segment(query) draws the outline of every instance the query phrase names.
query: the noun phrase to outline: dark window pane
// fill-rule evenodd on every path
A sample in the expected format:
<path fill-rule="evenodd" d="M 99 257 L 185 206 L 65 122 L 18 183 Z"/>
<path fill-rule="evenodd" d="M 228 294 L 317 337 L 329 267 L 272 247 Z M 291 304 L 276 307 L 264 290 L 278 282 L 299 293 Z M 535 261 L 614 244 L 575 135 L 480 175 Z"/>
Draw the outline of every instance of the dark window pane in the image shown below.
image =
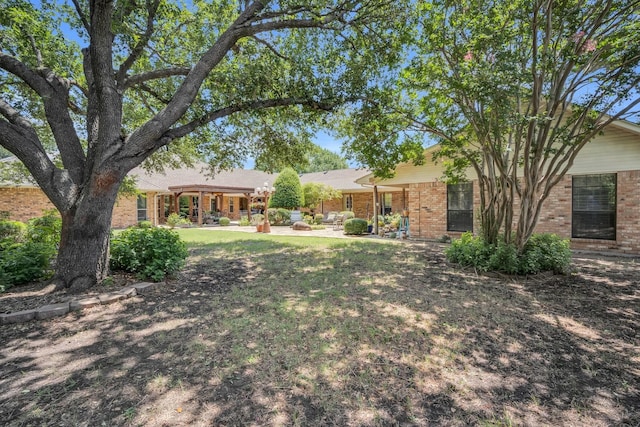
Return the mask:
<path fill-rule="evenodd" d="M 468 231 L 472 231 L 473 227 L 473 218 L 472 211 L 455 211 L 449 210 L 447 219 L 448 223 L 447 231 L 458 231 L 463 232 Z"/>
<path fill-rule="evenodd" d="M 598 175 L 573 176 L 572 197 L 573 202 L 572 215 L 572 237 L 579 238 L 585 238 L 615 240 L 616 236 L 616 174 L 602 174 Z"/>
<path fill-rule="evenodd" d="M 472 183 L 463 183 L 461 184 L 449 184 L 447 187 L 447 231 L 472 231 L 473 227 L 473 188 Z"/>

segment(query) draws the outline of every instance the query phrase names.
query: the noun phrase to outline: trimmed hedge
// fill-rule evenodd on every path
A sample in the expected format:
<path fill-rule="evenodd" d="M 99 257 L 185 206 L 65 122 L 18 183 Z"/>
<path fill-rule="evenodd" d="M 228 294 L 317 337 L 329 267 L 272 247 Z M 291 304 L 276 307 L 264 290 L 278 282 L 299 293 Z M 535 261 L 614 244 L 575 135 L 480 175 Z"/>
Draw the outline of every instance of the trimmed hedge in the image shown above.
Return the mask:
<path fill-rule="evenodd" d="M 366 220 L 358 218 L 350 218 L 345 221 L 344 226 L 344 234 L 349 235 L 359 235 L 367 233 L 367 228 L 368 224 Z"/>

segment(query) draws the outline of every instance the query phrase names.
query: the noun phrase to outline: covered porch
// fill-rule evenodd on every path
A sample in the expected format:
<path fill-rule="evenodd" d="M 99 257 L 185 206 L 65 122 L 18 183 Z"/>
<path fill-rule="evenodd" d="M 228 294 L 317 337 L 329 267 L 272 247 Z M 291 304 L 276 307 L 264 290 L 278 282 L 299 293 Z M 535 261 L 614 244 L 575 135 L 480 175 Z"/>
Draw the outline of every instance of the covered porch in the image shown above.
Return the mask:
<path fill-rule="evenodd" d="M 170 192 L 154 194 L 153 220 L 154 224 L 164 224 L 168 215 L 175 212 L 197 225 L 203 225 L 207 223 L 212 223 L 214 218 L 225 216 L 234 219 L 239 219 L 241 215 L 246 215 L 250 221 L 251 212 L 249 208 L 254 190 L 252 187 L 240 187 L 192 184 L 167 187 Z"/>

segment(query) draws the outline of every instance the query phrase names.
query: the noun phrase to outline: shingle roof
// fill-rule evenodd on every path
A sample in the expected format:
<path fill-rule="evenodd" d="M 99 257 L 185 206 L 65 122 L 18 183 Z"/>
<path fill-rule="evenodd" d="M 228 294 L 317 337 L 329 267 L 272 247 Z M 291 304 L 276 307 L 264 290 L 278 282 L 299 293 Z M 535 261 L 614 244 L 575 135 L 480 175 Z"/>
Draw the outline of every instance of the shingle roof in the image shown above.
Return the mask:
<path fill-rule="evenodd" d="M 212 177 L 208 176 L 207 164 L 199 163 L 192 168 L 168 169 L 163 173 L 148 173 L 140 168 L 133 169 L 129 175 L 135 175 L 137 179 L 137 188 L 143 191 L 170 192 L 169 187 L 206 186 L 242 188 L 253 188 L 263 185 L 266 180 L 272 185 L 278 175 L 256 170 L 235 169 L 221 172 Z M 342 169 L 320 172 L 301 174 L 300 179 L 302 184 L 313 182 L 323 183 L 343 192 L 370 192 L 370 189 L 355 183 L 355 180 L 368 174 L 369 170 L 361 169 Z"/>
<path fill-rule="evenodd" d="M 343 192 L 357 192 L 362 191 L 367 192 L 372 191 L 368 188 L 363 187 L 359 184 L 355 184 L 355 180 L 370 173 L 365 169 L 340 169 L 338 170 L 332 170 L 321 172 L 308 173 L 300 175 L 300 180 L 302 184 L 312 182 L 323 183 Z"/>
<path fill-rule="evenodd" d="M 169 192 L 169 187 L 180 186 L 208 186 L 241 188 L 253 188 L 263 185 L 266 180 L 272 185 L 276 176 L 262 171 L 252 170 L 237 169 L 219 172 L 214 177 L 209 176 L 209 172 L 205 163 L 198 163 L 192 168 L 166 169 L 164 173 L 148 173 L 140 168 L 136 168 L 128 174 L 136 177 L 137 189 L 146 191 Z"/>

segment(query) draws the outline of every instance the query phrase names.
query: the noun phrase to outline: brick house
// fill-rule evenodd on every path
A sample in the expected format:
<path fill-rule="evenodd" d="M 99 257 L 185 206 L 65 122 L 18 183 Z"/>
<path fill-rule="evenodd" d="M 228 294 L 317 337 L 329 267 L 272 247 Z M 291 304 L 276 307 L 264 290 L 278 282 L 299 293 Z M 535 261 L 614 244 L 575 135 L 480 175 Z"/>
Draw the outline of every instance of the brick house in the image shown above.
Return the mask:
<path fill-rule="evenodd" d="M 544 205 L 536 231 L 554 233 L 571 240 L 572 247 L 576 249 L 611 250 L 629 253 L 640 253 L 640 126 L 624 121 L 617 121 L 608 126 L 604 133 L 593 139 L 582 149 L 568 173 L 554 189 Z M 442 167 L 430 161 L 432 152 L 438 147 L 432 147 L 426 150 L 426 163 L 420 166 L 405 164 L 399 165 L 393 178 L 377 182 L 388 187 L 403 189 L 408 193 L 409 225 L 411 236 L 428 239 L 438 239 L 445 235 L 456 237 L 465 231 L 478 230 L 479 189 L 473 171 L 467 173 L 470 183 L 451 185 L 442 182 L 443 172 Z M 371 184 L 376 182 L 370 173 L 356 180 L 359 184 Z"/>
<path fill-rule="evenodd" d="M 207 176 L 206 165 L 200 164 L 193 168 L 168 169 L 163 173 L 149 173 L 138 167 L 129 174 L 135 176 L 139 196 L 119 197 L 113 212 L 112 227 L 119 228 L 135 225 L 139 220 L 149 220 L 156 224 L 163 224 L 170 213 L 179 212 L 196 223 L 204 223 L 209 211 L 238 221 L 242 216 L 250 214 L 252 202 L 263 202 L 253 194 L 255 188 L 267 182 L 273 184 L 277 175 L 255 170 L 236 169 L 219 173 L 212 177 Z M 343 169 L 300 175 L 301 183 L 316 182 L 327 184 L 342 192 L 342 198 L 323 202 L 315 209 L 315 213 L 350 210 L 359 218 L 369 218 L 373 216 L 373 207 L 377 206 L 379 213 L 397 212 L 409 205 L 406 190 L 390 187 L 380 187 L 377 204 L 373 199 L 373 187 L 354 183 L 356 179 L 368 174 L 367 170 Z M 8 212 L 11 219 L 25 221 L 42 215 L 42 210 L 55 208 L 41 190 L 30 183 L 0 183 L 0 211 Z"/>

